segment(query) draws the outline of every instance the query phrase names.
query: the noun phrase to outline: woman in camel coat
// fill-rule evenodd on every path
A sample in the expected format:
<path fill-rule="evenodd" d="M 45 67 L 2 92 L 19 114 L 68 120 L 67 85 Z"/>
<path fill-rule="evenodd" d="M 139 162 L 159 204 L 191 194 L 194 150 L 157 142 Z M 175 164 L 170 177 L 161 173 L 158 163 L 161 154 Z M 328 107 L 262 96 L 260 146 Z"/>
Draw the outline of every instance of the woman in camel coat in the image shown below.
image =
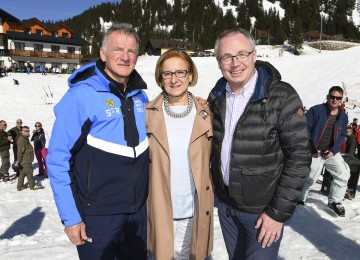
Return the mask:
<path fill-rule="evenodd" d="M 148 250 L 156 260 L 185 259 L 197 259 L 202 260 L 211 254 L 213 241 L 213 207 L 214 199 L 209 166 L 212 132 L 211 116 L 208 107 L 202 106 L 188 91 L 188 87 L 197 84 L 197 70 L 191 59 L 184 51 L 170 50 L 162 55 L 158 61 L 155 74 L 156 80 L 163 91 L 159 96 L 147 105 L 146 113 L 147 131 L 149 139 L 150 155 L 150 175 L 148 205 Z M 187 235 L 179 233 L 177 224 L 184 222 Z M 189 195 L 182 196 L 181 191 L 184 185 L 184 191 L 190 191 Z M 189 182 L 183 182 L 182 176 L 188 177 Z M 181 165 L 177 159 L 179 154 Z M 187 185 L 190 181 L 192 185 Z M 185 162 L 181 160 L 185 158 Z"/>

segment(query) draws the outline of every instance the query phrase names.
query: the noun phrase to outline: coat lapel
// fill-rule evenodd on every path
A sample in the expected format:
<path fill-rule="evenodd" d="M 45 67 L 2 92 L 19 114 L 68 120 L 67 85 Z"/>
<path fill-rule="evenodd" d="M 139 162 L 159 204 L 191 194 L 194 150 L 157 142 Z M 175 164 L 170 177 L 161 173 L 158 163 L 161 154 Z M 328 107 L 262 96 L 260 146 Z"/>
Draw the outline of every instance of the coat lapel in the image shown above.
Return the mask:
<path fill-rule="evenodd" d="M 163 95 L 161 94 L 152 101 L 147 104 L 146 109 L 146 125 L 147 133 L 153 135 L 166 152 L 169 157 L 169 146 L 166 131 L 166 127 L 163 112 L 162 106 L 163 100 Z"/>
<path fill-rule="evenodd" d="M 213 135 L 212 127 L 211 116 L 209 108 L 205 107 L 199 103 L 195 97 L 193 96 L 194 101 L 196 108 L 196 114 L 190 140 L 190 145 L 198 138 L 203 135 L 206 134 L 207 137 L 212 137 Z"/>

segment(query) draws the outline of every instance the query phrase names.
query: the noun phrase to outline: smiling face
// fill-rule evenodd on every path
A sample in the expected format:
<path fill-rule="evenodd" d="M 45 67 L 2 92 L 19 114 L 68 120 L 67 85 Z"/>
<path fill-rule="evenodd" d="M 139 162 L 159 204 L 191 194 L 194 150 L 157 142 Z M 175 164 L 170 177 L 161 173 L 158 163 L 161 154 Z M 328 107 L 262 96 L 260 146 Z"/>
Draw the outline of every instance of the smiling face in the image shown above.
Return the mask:
<path fill-rule="evenodd" d="M 337 110 L 340 105 L 342 101 L 342 97 L 343 97 L 342 93 L 338 91 L 331 91 L 329 95 L 327 97 L 327 102 L 331 110 Z"/>
<path fill-rule="evenodd" d="M 111 78 L 120 83 L 126 84 L 129 76 L 134 69 L 137 61 L 137 44 L 136 39 L 131 35 L 119 31 L 115 31 L 109 35 L 108 40 L 105 47 L 100 49 L 100 56 L 102 61 L 105 62 L 105 71 Z"/>
<path fill-rule="evenodd" d="M 254 75 L 255 71 L 256 51 L 254 51 L 248 56 L 248 60 L 240 62 L 235 56 L 230 64 L 224 64 L 218 59 L 218 65 L 224 77 L 228 82 L 233 92 L 237 93 L 241 91 Z M 218 45 L 217 56 L 220 59 L 227 56 L 234 56 L 243 53 L 249 53 L 253 50 L 249 41 L 245 36 L 240 33 L 233 33 L 221 38 Z"/>
<path fill-rule="evenodd" d="M 167 94 L 168 94 L 170 98 L 176 98 L 177 101 L 187 102 L 187 92 L 189 84 L 192 80 L 192 73 L 188 72 L 184 77 L 178 77 L 173 73 L 170 78 L 162 78 L 162 86 Z M 166 72 L 189 71 L 189 65 L 184 59 L 177 57 L 173 57 L 164 61 L 161 67 L 161 73 Z"/>

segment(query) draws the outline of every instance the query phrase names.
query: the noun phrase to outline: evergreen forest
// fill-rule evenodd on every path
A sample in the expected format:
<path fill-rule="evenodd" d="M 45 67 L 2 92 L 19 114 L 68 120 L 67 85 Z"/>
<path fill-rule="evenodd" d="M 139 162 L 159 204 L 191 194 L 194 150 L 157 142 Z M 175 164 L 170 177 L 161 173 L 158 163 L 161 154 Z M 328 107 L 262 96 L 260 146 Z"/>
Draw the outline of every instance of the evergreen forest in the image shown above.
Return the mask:
<path fill-rule="evenodd" d="M 82 51 L 85 57 L 98 57 L 102 39 L 103 30 L 102 26 L 103 22 L 125 22 L 130 23 L 137 29 L 140 39 L 140 54 L 144 53 L 146 44 L 150 38 L 163 39 L 173 39 L 199 42 L 204 49 L 211 49 L 218 34 L 227 28 L 242 27 L 250 31 L 254 36 L 258 44 L 269 44 L 273 45 L 282 44 L 286 40 L 297 48 L 302 48 L 304 31 L 319 31 L 322 23 L 322 33 L 328 35 L 341 35 L 345 41 L 360 41 L 360 30 L 353 22 L 351 18 L 353 10 L 360 12 L 360 1 L 348 0 L 277 0 L 284 11 L 283 18 L 275 8 L 266 11 L 263 6 L 263 0 L 223 0 L 223 6 L 219 6 L 218 0 L 123 0 L 119 3 L 105 3 L 90 8 L 78 15 L 64 21 L 43 21 L 48 24 L 63 23 L 89 42 L 92 48 L 84 47 Z M 275 4 L 275 0 L 267 0 Z"/>

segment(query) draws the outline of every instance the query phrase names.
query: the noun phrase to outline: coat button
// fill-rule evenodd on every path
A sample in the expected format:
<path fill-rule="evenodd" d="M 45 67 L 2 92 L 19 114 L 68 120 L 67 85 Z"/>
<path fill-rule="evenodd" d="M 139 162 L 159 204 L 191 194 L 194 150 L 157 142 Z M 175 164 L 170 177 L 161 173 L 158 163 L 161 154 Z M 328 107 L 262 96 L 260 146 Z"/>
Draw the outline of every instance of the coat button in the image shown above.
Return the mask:
<path fill-rule="evenodd" d="M 209 190 L 209 186 L 207 186 L 206 189 L 207 192 Z"/>
<path fill-rule="evenodd" d="M 207 210 L 206 215 L 209 215 L 211 213 L 208 211 Z"/>

